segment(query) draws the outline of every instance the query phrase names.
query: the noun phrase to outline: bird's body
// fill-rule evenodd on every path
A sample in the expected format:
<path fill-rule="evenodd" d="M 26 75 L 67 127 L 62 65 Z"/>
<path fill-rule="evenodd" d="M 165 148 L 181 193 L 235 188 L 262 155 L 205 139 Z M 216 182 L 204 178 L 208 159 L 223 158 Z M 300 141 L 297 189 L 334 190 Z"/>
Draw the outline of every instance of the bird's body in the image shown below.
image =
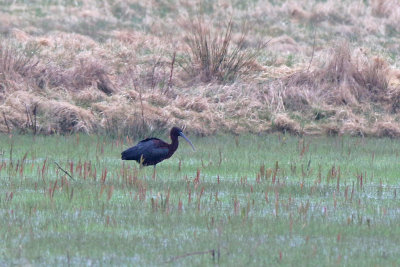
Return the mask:
<path fill-rule="evenodd" d="M 121 160 L 134 160 L 143 165 L 144 166 L 155 165 L 162 161 L 171 157 L 177 149 L 179 144 L 178 137 L 181 136 L 194 148 L 190 140 L 186 138 L 181 129 L 174 127 L 171 129 L 170 136 L 172 141 L 171 145 L 157 138 L 148 138 L 141 141 L 136 145 L 126 150 L 121 153 Z"/>
<path fill-rule="evenodd" d="M 173 152 L 171 154 L 167 143 L 157 138 L 147 138 L 147 139 L 140 141 L 137 145 L 130 148 L 122 152 L 121 155 L 123 160 L 134 160 L 141 163 L 145 166 L 151 165 L 155 165 L 163 160 L 168 158 L 172 156 Z"/>

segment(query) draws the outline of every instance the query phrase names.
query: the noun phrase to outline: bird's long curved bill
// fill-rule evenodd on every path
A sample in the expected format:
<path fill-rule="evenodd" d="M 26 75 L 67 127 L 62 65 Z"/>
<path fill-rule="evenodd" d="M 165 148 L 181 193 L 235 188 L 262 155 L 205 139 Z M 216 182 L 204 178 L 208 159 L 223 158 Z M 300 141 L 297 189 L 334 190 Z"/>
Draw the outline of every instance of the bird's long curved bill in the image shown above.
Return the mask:
<path fill-rule="evenodd" d="M 190 140 L 181 132 L 180 135 L 182 137 L 189 143 L 194 151 L 196 151 L 195 148 Z"/>

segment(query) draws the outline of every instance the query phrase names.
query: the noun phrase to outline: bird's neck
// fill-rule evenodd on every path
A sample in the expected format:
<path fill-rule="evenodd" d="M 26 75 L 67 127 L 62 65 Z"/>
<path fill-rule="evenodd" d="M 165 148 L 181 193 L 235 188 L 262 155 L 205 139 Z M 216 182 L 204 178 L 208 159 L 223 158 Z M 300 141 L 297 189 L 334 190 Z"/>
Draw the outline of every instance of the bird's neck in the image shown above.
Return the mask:
<path fill-rule="evenodd" d="M 169 146 L 169 153 L 172 155 L 177 149 L 179 144 L 178 140 L 178 136 L 171 136 L 171 141 L 172 141 L 170 145 Z"/>

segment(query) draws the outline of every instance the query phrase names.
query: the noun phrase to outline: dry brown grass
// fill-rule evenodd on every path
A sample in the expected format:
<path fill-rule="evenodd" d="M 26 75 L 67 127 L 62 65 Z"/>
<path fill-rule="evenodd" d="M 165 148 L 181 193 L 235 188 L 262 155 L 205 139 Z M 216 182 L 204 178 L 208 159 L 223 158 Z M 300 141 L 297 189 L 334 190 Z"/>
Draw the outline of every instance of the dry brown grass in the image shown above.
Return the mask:
<path fill-rule="evenodd" d="M 371 1 L 372 10 L 372 14 L 382 17 L 388 17 L 394 13 L 399 7 L 400 2 L 399 4 L 398 0 L 375 0 Z"/>
<path fill-rule="evenodd" d="M 297 134 L 301 133 L 301 131 L 300 124 L 294 120 L 290 118 L 289 118 L 287 114 L 277 114 L 274 120 L 273 121 L 273 127 L 277 130 L 279 131 Z"/>
<path fill-rule="evenodd" d="M 62 68 L 63 60 L 59 64 L 27 60 L 13 50 L 16 60 L 3 55 L 4 81 L 11 82 L 15 77 L 23 82 L 14 83 L 14 90 L 2 93 L 3 103 L 0 111 L 4 113 L 10 128 L 27 131 L 32 123 L 27 118 L 27 110 L 36 105 L 38 106 L 37 132 L 47 133 L 94 132 L 106 132 L 118 135 L 136 134 L 143 135 L 152 131 L 166 130 L 173 125 L 186 125 L 189 132 L 201 135 L 213 134 L 219 131 L 236 133 L 251 132 L 282 131 L 294 134 L 338 134 L 390 136 L 397 136 L 397 125 L 395 120 L 385 119 L 385 123 L 371 122 L 362 114 L 377 104 L 389 114 L 397 110 L 400 97 L 397 73 L 381 58 L 372 59 L 357 51 L 350 49 L 348 45 L 342 45 L 333 49 L 328 61 L 322 64 L 318 63 L 326 57 L 321 56 L 310 71 L 280 68 L 275 68 L 273 74 L 269 68 L 262 68 L 263 74 L 253 81 L 240 82 L 228 84 L 211 83 L 207 85 L 200 84 L 182 89 L 173 87 L 164 95 L 165 87 L 155 85 L 160 81 L 142 74 L 148 73 L 148 69 L 137 66 L 134 70 L 127 68 L 117 76 L 103 61 L 87 55 L 75 57 L 76 65 Z M 4 118 L 0 129 L 8 131 Z M 300 127 L 300 121 L 292 118 L 301 118 L 304 126 Z"/>
<path fill-rule="evenodd" d="M 51 65 L 47 65 L 42 71 L 42 79 L 48 83 L 47 87 L 63 87 L 69 90 L 74 91 L 82 90 L 83 88 L 87 88 L 92 86 L 108 95 L 111 95 L 116 92 L 116 90 L 113 85 L 108 76 L 108 72 L 106 66 L 97 60 L 87 60 L 81 59 L 78 64 L 70 69 L 62 69 L 58 66 Z"/>
<path fill-rule="evenodd" d="M 357 106 L 366 103 L 383 101 L 388 93 L 389 78 L 387 74 L 390 68 L 386 62 L 380 58 L 371 59 L 362 54 L 352 51 L 347 43 L 342 43 L 332 50 L 327 52 L 331 55 L 321 67 L 315 67 L 311 72 L 301 71 L 294 74 L 285 79 L 285 85 L 289 88 L 296 88 L 293 92 L 292 96 L 287 96 L 296 100 L 299 104 L 290 102 L 292 107 L 307 105 L 308 102 L 307 97 L 298 95 L 305 91 L 300 89 L 303 87 L 313 90 L 311 95 L 315 95 L 329 105 L 342 105 Z"/>
<path fill-rule="evenodd" d="M 15 44 L 4 42 L 0 42 L 0 82 L 4 91 L 12 90 L 18 83 L 22 83 L 27 82 L 33 78 L 37 73 L 37 69 L 38 61 L 33 57 L 29 57 L 23 54 L 23 52 L 15 47 Z"/>
<path fill-rule="evenodd" d="M 202 82 L 210 82 L 214 80 L 225 82 L 232 82 L 239 76 L 247 73 L 254 66 L 258 51 L 262 48 L 261 44 L 255 51 L 245 50 L 247 30 L 243 30 L 234 43 L 232 34 L 233 28 L 233 20 L 229 20 L 225 28 L 216 30 L 212 25 L 212 21 L 206 21 L 199 16 L 193 20 L 188 20 L 183 23 L 183 27 L 187 34 L 185 41 L 189 48 L 187 56 L 187 62 L 183 63 L 185 68 L 191 77 L 199 77 Z"/>
<path fill-rule="evenodd" d="M 35 12 L 25 14 L 31 25 L 11 14 L 22 7 L 31 11 L 31 6 L 19 6 L 9 2 L 5 7 L 8 13 L 0 12 L 0 131 L 40 132 L 45 134 L 74 132 L 146 135 L 154 131 L 164 131 L 174 125 L 183 126 L 192 134 L 207 135 L 223 132 L 235 133 L 281 131 L 297 134 L 399 136 L 400 74 L 397 63 L 388 57 L 398 55 L 400 41 L 398 37 L 400 12 L 397 0 L 373 0 L 370 5 L 363 2 L 340 2 L 329 0 L 322 3 L 285 1 L 279 4 L 260 1 L 250 4 L 248 8 L 238 9 L 228 1 L 217 1 L 203 7 L 201 17 L 194 12 L 200 7 L 192 3 L 158 5 L 132 0 L 121 2 L 83 0 L 83 7 L 51 5 L 43 10 L 42 17 L 35 17 Z M 260 40 L 270 40 L 267 47 L 260 49 Z M 314 31 L 306 30 L 308 26 L 315 28 L 315 47 L 313 43 Z M 248 25 L 245 31 L 238 25 Z M 352 39 L 352 43 L 337 40 Z"/>
<path fill-rule="evenodd" d="M 391 118 L 390 117 L 386 117 L 381 121 L 377 122 L 374 126 L 372 130 L 373 131 L 373 135 L 381 137 L 387 137 L 396 138 L 400 137 L 400 125 Z"/>

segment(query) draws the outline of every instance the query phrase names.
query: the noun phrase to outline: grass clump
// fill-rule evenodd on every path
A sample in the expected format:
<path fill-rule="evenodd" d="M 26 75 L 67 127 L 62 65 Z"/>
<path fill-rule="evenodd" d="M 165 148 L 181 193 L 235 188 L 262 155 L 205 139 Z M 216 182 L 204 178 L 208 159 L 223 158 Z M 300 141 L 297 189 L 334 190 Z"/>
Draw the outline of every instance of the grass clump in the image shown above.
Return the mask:
<path fill-rule="evenodd" d="M 233 36 L 233 23 L 232 19 L 227 23 L 226 27 L 218 30 L 210 26 L 210 22 L 205 22 L 203 18 L 198 16 L 192 21 L 186 21 L 187 25 L 184 28 L 187 34 L 185 41 L 189 48 L 188 59 L 185 68 L 191 76 L 199 77 L 201 81 L 207 83 L 215 80 L 225 82 L 232 82 L 241 75 L 243 75 L 253 68 L 256 63 L 257 51 L 251 51 L 246 48 L 246 41 L 247 33 L 244 29 L 238 39 L 234 43 Z M 257 49 L 260 50 L 259 46 Z"/>
<path fill-rule="evenodd" d="M 301 90 L 301 87 L 309 87 L 328 104 L 337 105 L 346 105 L 353 106 L 365 103 L 378 102 L 382 100 L 388 92 L 388 75 L 387 77 L 388 68 L 387 64 L 381 58 L 375 58 L 372 62 L 368 59 L 361 55 L 356 53 L 350 49 L 349 44 L 345 42 L 334 48 L 326 63 L 320 67 L 315 67 L 311 72 L 301 71 L 287 78 L 286 84 L 290 87 L 294 86 Z"/>
<path fill-rule="evenodd" d="M 30 49 L 26 46 L 25 49 L 19 49 L 12 42 L 0 41 L 0 81 L 2 85 L 2 90 L 12 87 L 12 83 L 22 83 L 34 78 L 37 74 L 38 70 L 37 66 L 39 62 L 34 55 L 26 55 L 26 51 Z"/>

